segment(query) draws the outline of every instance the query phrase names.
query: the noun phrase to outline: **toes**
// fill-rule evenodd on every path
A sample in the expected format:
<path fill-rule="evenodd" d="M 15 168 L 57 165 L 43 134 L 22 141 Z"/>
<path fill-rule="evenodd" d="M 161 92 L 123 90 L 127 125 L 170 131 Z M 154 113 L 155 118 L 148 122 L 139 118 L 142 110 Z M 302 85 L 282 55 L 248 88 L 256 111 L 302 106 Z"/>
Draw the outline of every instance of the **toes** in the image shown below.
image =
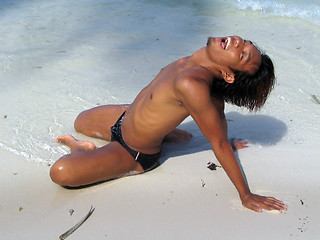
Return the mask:
<path fill-rule="evenodd" d="M 71 135 L 67 134 L 68 135 L 61 136 L 56 139 L 56 141 L 60 142 L 61 143 L 68 143 L 73 142 L 78 140 L 76 139 Z"/>

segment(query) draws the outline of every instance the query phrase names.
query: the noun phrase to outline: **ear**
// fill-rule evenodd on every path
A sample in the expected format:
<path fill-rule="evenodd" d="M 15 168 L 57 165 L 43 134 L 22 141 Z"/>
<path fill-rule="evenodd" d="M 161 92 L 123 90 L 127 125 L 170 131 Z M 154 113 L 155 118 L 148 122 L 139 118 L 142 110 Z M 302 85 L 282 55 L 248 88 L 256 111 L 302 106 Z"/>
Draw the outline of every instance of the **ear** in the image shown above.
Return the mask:
<path fill-rule="evenodd" d="M 235 78 L 235 75 L 233 71 L 229 68 L 224 68 L 226 69 L 221 69 L 220 72 L 221 72 L 221 76 L 226 82 L 230 84 L 234 82 Z"/>

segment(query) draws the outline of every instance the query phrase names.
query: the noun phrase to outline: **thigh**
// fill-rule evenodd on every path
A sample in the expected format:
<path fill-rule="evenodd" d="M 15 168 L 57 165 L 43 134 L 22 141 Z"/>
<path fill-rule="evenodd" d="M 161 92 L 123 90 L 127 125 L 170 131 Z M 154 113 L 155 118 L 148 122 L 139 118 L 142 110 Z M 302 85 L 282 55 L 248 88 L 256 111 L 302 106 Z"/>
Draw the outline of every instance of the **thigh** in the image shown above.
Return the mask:
<path fill-rule="evenodd" d="M 102 139 L 110 141 L 111 137 L 111 133 L 110 129 L 115 123 L 121 115 L 127 108 L 130 104 L 125 104 L 123 105 L 106 105 L 93 108 L 85 111 L 79 114 L 75 121 L 74 126 L 77 131 L 84 134 L 88 136 Z"/>
<path fill-rule="evenodd" d="M 60 185 L 74 187 L 86 185 L 99 182 L 117 178 L 130 174 L 136 174 L 144 172 L 142 168 L 134 159 L 118 142 L 113 142 L 103 147 L 89 151 L 74 152 L 59 159 L 52 167 L 50 171 L 50 175 L 53 181 Z"/>

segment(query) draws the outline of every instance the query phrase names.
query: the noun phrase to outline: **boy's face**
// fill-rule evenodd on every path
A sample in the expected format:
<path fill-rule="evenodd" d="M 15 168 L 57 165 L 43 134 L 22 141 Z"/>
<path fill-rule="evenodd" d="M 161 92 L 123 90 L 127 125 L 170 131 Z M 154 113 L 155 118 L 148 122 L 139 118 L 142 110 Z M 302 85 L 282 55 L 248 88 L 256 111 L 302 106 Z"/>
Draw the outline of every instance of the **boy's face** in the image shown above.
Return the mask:
<path fill-rule="evenodd" d="M 207 49 L 208 53 L 212 61 L 214 61 L 216 64 L 240 71 L 249 72 L 247 73 L 253 74 L 257 71 L 261 63 L 261 55 L 259 50 L 253 45 L 251 41 L 244 40 L 238 36 L 229 36 L 231 37 L 215 38 L 208 38 Z"/>

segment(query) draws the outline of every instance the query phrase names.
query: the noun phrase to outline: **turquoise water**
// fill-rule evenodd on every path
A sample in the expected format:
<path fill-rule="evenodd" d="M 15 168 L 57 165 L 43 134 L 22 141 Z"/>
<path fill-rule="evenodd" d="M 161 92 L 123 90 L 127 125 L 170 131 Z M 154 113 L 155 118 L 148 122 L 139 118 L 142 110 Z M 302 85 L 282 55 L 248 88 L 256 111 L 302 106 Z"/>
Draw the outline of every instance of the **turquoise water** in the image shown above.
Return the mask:
<path fill-rule="evenodd" d="M 192 7 L 201 9 L 209 15 L 213 15 L 221 11 L 230 12 L 237 10 L 247 11 L 251 11 L 255 12 L 260 15 L 267 17 L 273 16 L 274 17 L 282 17 L 294 19 L 301 19 L 306 21 L 317 26 L 320 26 L 320 1 L 316 0 L 294 0 L 296 1 L 288 0 L 189 0 L 181 1 L 183 0 L 174 1 L 164 0 L 162 1 L 148 1 L 146 2 L 163 3 L 173 5 L 178 5 L 178 4 L 191 6 Z"/>

